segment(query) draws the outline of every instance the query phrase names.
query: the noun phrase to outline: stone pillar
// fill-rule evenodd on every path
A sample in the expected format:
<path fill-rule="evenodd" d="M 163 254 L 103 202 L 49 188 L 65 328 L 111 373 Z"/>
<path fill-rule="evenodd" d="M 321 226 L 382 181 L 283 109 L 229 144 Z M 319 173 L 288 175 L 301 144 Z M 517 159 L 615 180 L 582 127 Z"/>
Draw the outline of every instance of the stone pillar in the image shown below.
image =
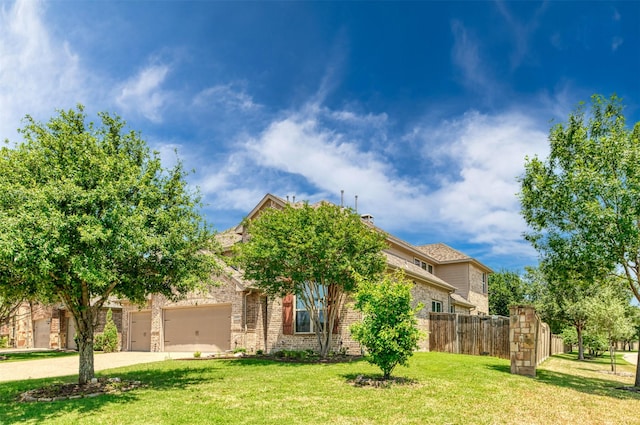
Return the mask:
<path fill-rule="evenodd" d="M 509 329 L 510 347 L 511 373 L 516 374 L 534 377 L 536 376 L 536 366 L 537 362 L 536 355 L 536 341 L 538 321 L 535 310 L 532 306 L 512 306 L 510 309 L 510 325 Z"/>

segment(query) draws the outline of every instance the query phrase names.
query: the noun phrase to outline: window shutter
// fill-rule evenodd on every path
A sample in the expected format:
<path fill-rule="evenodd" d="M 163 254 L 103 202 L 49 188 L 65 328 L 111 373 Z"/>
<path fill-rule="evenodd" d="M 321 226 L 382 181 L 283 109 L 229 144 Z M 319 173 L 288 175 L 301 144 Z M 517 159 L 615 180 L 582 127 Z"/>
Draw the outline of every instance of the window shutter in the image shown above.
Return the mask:
<path fill-rule="evenodd" d="M 282 303 L 282 314 L 283 330 L 283 334 L 288 335 L 293 335 L 293 294 L 288 294 L 283 298 Z"/>
<path fill-rule="evenodd" d="M 340 318 L 337 314 L 334 320 L 334 324 L 332 332 L 333 334 L 337 334 L 339 330 Z"/>

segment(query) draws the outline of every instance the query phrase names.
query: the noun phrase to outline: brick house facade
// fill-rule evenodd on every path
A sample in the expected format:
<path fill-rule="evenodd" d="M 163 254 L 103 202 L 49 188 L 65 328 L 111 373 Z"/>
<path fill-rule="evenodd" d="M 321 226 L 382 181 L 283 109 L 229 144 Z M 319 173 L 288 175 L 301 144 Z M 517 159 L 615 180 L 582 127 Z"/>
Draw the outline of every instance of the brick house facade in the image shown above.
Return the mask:
<path fill-rule="evenodd" d="M 112 311 L 121 336 L 121 349 L 128 351 L 222 352 L 242 348 L 253 354 L 257 351 L 270 352 L 285 350 L 315 349 L 318 345 L 315 333 L 296 333 L 293 321 L 295 299 L 268 298 L 264 293 L 244 280 L 240 271 L 225 266 L 222 275 L 212 276 L 211 284 L 200 290 L 192 292 L 179 300 L 172 300 L 160 295 L 151 295 L 143 305 L 135 305 L 123 300 L 119 304 L 120 309 Z M 412 293 L 415 303 L 422 303 L 424 307 L 417 315 L 419 325 L 426 335 L 430 311 L 466 314 L 488 314 L 487 293 L 482 291 L 482 278 L 486 279 L 491 270 L 477 261 L 443 244 L 422 247 L 414 246 L 387 233 L 388 248 L 383 251 L 389 273 L 399 269 L 415 284 Z M 333 349 L 355 354 L 360 353 L 361 347 L 351 336 L 349 326 L 360 319 L 360 313 L 351 308 L 352 300 L 347 299 L 339 313 L 339 322 L 333 334 Z M 65 316 L 63 311 L 53 309 L 47 317 L 51 317 L 50 348 L 62 348 L 68 346 L 67 327 L 68 320 L 55 320 L 56 314 Z M 241 224 L 216 236 L 226 255 L 231 255 L 232 246 L 246 239 L 247 233 Z M 248 215 L 247 219 L 255 219 L 265 208 L 282 208 L 289 202 L 268 193 Z M 428 337 L 419 342 L 420 349 L 428 350 Z M 362 217 L 372 228 L 381 231 L 374 226 L 370 217 Z"/>

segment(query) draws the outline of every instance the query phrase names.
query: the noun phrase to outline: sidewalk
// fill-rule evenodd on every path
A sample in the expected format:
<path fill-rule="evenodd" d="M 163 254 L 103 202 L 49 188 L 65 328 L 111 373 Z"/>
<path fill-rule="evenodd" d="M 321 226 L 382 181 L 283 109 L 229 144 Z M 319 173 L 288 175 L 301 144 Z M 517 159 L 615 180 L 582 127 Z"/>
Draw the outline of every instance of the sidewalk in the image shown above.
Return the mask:
<path fill-rule="evenodd" d="M 78 376 L 79 362 L 78 355 L 64 357 L 36 360 L 13 362 L 0 362 L 0 382 L 74 375 Z M 148 352 L 119 352 L 115 353 L 94 353 L 94 370 L 97 371 L 131 365 L 175 359 L 192 358 L 194 353 Z M 4 350 L 3 353 L 10 353 L 12 350 Z"/>
<path fill-rule="evenodd" d="M 623 359 L 626 361 L 635 365 L 637 365 L 638 359 L 638 353 L 626 353 L 628 354 L 624 354 Z"/>

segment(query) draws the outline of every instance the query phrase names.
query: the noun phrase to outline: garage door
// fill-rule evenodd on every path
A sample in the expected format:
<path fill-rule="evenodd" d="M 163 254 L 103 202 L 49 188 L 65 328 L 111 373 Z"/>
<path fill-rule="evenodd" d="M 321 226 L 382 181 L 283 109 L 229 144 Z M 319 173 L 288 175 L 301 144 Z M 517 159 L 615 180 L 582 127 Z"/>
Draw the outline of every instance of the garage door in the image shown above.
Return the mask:
<path fill-rule="evenodd" d="M 144 311 L 142 312 L 132 312 L 130 315 L 130 351 L 150 351 L 151 343 L 151 311 Z"/>
<path fill-rule="evenodd" d="M 229 350 L 231 345 L 231 305 L 214 305 L 216 306 L 164 309 L 164 350 L 172 352 L 180 351 L 189 352 L 197 351 L 206 352 L 217 352 Z"/>
<path fill-rule="evenodd" d="M 34 348 L 50 348 L 50 322 L 46 319 L 43 319 L 34 321 Z"/>

